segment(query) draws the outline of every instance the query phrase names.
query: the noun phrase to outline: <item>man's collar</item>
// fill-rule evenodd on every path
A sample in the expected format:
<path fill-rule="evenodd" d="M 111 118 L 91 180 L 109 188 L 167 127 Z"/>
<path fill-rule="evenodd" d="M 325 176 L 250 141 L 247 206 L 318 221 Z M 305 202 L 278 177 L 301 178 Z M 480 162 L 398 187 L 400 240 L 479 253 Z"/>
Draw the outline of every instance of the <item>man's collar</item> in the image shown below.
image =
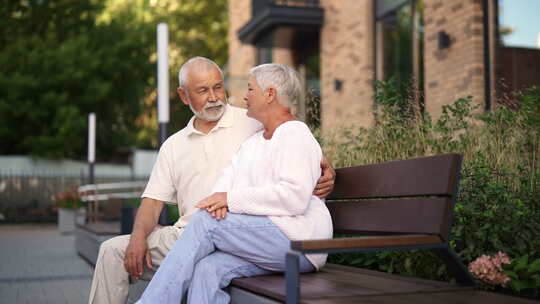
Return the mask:
<path fill-rule="evenodd" d="M 226 128 L 232 126 L 232 125 L 234 121 L 234 113 L 229 104 L 227 104 L 225 110 L 225 112 L 216 125 L 210 132 L 212 132 L 220 128 Z M 196 116 L 194 114 L 186 126 L 187 135 L 189 136 L 193 134 L 205 135 L 205 134 L 197 130 L 196 129 L 194 125 L 195 120 Z"/>
<path fill-rule="evenodd" d="M 194 126 L 194 121 L 196 116 L 194 115 L 189 121 L 187 125 L 186 126 L 186 131 L 188 136 L 190 136 L 192 134 L 202 134 L 202 133 L 196 130 Z"/>
<path fill-rule="evenodd" d="M 225 112 L 218 122 L 218 123 L 214 129 L 221 128 L 226 128 L 232 126 L 234 119 L 234 114 L 232 109 L 230 105 L 228 104 L 226 104 Z"/>

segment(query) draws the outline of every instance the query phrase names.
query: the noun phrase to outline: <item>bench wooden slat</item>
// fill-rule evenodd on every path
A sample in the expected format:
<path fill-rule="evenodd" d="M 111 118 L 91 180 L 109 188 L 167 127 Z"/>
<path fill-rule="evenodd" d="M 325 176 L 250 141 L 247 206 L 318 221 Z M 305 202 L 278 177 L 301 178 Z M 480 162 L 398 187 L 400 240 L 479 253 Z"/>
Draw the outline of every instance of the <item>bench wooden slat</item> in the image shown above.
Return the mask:
<path fill-rule="evenodd" d="M 430 292 L 379 295 L 373 295 L 362 297 L 354 297 L 346 296 L 333 298 L 311 299 L 302 300 L 302 304 L 355 304 L 359 303 L 382 304 L 431 304 L 435 303 L 446 304 L 453 304 L 457 303 L 464 304 L 475 304 L 479 303 L 500 304 L 534 304 L 539 302 L 535 300 L 506 295 L 499 293 L 481 291 L 466 290 L 452 291 L 440 292 L 442 291 Z"/>
<path fill-rule="evenodd" d="M 96 191 L 102 192 L 108 190 L 118 191 L 120 189 L 127 189 L 138 188 L 143 189 L 146 185 L 146 181 L 135 181 L 133 182 L 108 183 L 96 184 L 91 184 L 80 186 L 78 189 L 79 193 L 89 192 L 98 192 Z"/>
<path fill-rule="evenodd" d="M 315 273 L 303 274 L 301 278 L 302 290 L 301 288 L 302 302 L 317 299 L 327 299 L 329 300 L 341 297 L 350 297 L 354 298 L 358 301 L 359 297 L 392 293 L 415 292 L 422 292 L 452 290 L 463 290 L 464 288 L 447 283 L 393 275 L 381 272 L 332 264 L 328 264 L 319 272 Z M 280 274 L 275 275 L 259 276 L 255 277 L 234 279 L 231 283 L 232 286 L 247 290 L 266 297 L 279 301 L 285 301 L 285 278 Z"/>
<path fill-rule="evenodd" d="M 332 202 L 326 203 L 332 217 L 334 233 L 353 234 L 395 233 L 397 232 L 407 234 L 437 234 L 446 239 L 448 233 L 450 217 L 448 215 L 452 203 L 451 198 L 443 197 L 435 197 L 431 198 L 389 199 L 343 202 Z"/>
<path fill-rule="evenodd" d="M 454 192 L 454 186 L 459 177 L 461 156 L 457 154 L 445 154 L 441 155 L 389 162 L 385 163 L 336 169 L 337 174 L 334 189 L 328 200 L 336 199 L 379 198 L 414 196 L 452 196 Z"/>
<path fill-rule="evenodd" d="M 291 241 L 291 249 L 304 252 L 312 250 L 327 250 L 342 249 L 365 248 L 398 247 L 405 246 L 434 245 L 442 243 L 443 241 L 438 235 L 432 235 L 413 234 L 409 235 L 385 236 L 358 237 L 350 238 L 342 238 L 319 240 Z"/>

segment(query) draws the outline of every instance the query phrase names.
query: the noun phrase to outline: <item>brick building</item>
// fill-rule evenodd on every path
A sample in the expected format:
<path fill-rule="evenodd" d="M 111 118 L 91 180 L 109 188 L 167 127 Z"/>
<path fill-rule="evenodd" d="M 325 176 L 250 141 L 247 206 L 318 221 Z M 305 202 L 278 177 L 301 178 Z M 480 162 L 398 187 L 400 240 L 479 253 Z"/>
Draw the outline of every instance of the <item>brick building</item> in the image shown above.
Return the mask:
<path fill-rule="evenodd" d="M 532 0 L 515 1 L 501 0 L 457 0 L 453 1 L 433 0 L 229 0 L 229 60 L 226 70 L 229 90 L 234 104 L 242 105 L 249 68 L 268 61 L 293 65 L 300 73 L 311 95 L 320 98 L 320 113 L 323 130 L 344 124 L 368 126 L 374 122 L 373 109 L 374 80 L 396 79 L 402 87 L 417 88 L 416 99 L 434 117 L 439 117 L 443 105 L 451 103 L 458 98 L 471 95 L 482 110 L 492 109 L 498 95 L 540 83 L 540 45 L 521 45 L 505 38 L 525 29 L 536 31 L 535 42 L 540 32 L 540 21 L 527 17 L 528 5 L 537 5 L 540 1 Z M 297 105 L 299 117 L 309 118 L 310 98 Z M 511 15 L 516 12 L 524 17 L 504 20 L 503 13 Z M 516 26 L 517 19 L 530 19 L 528 24 Z"/>

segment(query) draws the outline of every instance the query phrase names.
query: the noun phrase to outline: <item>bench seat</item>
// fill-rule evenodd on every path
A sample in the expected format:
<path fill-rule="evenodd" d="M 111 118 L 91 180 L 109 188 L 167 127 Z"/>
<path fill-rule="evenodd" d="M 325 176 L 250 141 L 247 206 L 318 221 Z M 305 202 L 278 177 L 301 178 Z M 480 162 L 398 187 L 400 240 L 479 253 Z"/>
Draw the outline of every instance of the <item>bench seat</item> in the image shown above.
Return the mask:
<path fill-rule="evenodd" d="M 381 272 L 328 263 L 320 272 L 301 275 L 301 303 L 310 303 L 314 301 L 342 298 L 359 298 L 367 296 L 380 295 L 443 291 L 470 290 L 472 287 L 464 287 L 442 282 L 392 275 Z M 284 275 L 274 275 L 235 279 L 231 282 L 231 287 L 248 291 L 275 301 L 279 303 L 284 302 L 286 297 L 285 279 Z"/>
<path fill-rule="evenodd" d="M 379 304 L 399 303 L 408 304 L 456 303 L 469 304 L 485 303 L 494 304 L 532 304 L 537 302 L 532 300 L 477 290 L 472 286 L 462 286 L 450 283 L 389 274 L 381 272 L 333 264 L 328 264 L 318 273 L 305 274 L 301 276 L 301 303 L 310 304 L 356 304 L 360 303 Z M 231 304 L 265 304 L 284 303 L 286 296 L 285 287 L 286 283 L 284 275 L 275 275 L 234 279 L 231 283 L 229 290 L 231 295 Z"/>

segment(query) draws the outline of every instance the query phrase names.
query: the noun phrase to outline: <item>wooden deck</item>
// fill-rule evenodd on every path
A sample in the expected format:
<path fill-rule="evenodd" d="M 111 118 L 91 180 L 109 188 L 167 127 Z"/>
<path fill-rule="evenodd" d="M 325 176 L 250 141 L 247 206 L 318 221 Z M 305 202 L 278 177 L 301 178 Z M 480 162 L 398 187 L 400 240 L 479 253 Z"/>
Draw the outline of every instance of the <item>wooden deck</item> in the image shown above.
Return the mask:
<path fill-rule="evenodd" d="M 512 303 L 521 304 L 538 302 L 521 298 L 456 286 L 448 283 L 400 276 L 374 271 L 362 269 L 355 269 L 351 272 L 352 268 L 328 263 L 317 275 L 307 274 L 301 276 L 301 303 L 318 304 L 337 303 L 341 304 L 358 303 L 391 303 L 395 304 L 408 303 L 488 303 L 493 304 Z M 232 282 L 232 289 L 249 290 L 263 296 L 269 301 L 264 303 L 282 303 L 285 299 L 285 281 L 281 275 L 236 279 Z"/>

